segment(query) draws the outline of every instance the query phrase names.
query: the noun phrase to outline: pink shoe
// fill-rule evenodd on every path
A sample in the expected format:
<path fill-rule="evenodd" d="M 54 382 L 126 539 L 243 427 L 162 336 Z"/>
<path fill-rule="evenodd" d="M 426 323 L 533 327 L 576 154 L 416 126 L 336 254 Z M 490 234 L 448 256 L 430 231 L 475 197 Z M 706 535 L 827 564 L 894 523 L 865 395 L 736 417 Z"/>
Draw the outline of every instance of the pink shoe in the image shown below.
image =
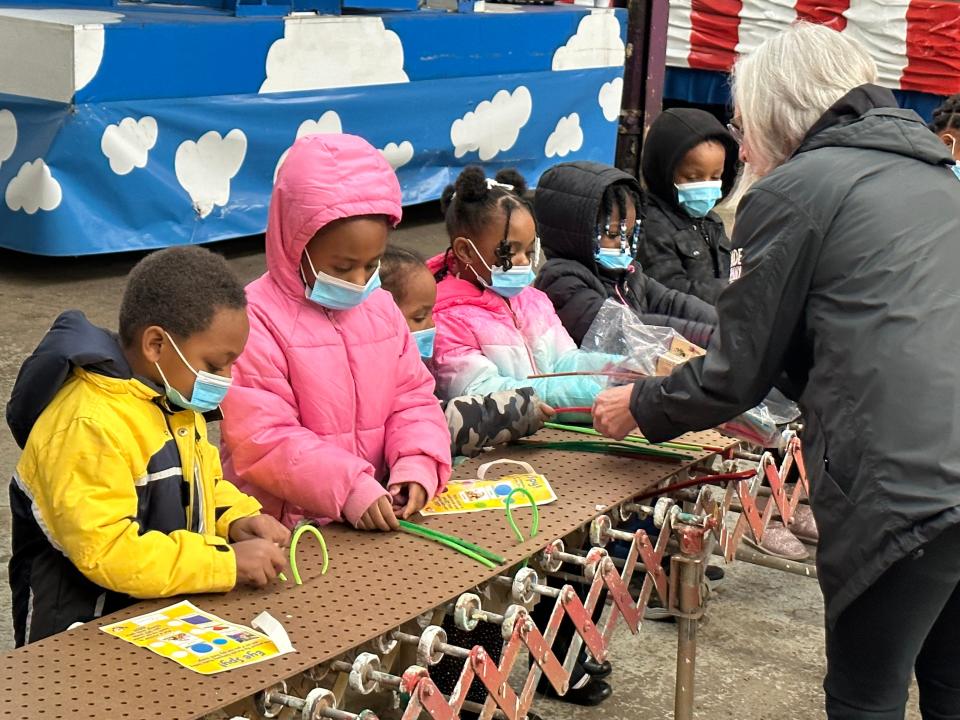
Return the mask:
<path fill-rule="evenodd" d="M 790 531 L 798 538 L 802 541 L 812 544 L 817 544 L 819 539 L 819 532 L 811 509 L 809 506 L 801 504 L 796 508 L 793 519 L 790 525 Z"/>
<path fill-rule="evenodd" d="M 763 540 L 759 545 L 749 536 L 744 536 L 743 541 L 752 547 L 768 555 L 791 561 L 801 562 L 809 559 L 809 553 L 801 541 L 779 521 L 771 521 L 764 533 Z"/>

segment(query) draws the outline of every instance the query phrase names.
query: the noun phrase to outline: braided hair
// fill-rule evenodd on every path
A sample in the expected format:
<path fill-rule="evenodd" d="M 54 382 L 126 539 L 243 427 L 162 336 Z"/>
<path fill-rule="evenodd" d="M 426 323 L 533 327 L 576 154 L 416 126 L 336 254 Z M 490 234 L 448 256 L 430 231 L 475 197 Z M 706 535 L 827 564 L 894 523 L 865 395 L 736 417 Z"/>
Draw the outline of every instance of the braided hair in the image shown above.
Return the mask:
<path fill-rule="evenodd" d="M 929 127 L 934 133 L 941 134 L 949 130 L 955 130 L 960 131 L 960 94 L 956 94 L 947 98 L 933 113 L 933 119 Z"/>
<path fill-rule="evenodd" d="M 380 261 L 380 276 L 381 286 L 393 295 L 397 303 L 402 302 L 406 294 L 407 288 L 405 281 L 411 277 L 417 269 L 427 270 L 424 258 L 412 250 L 389 245 Z"/>
<path fill-rule="evenodd" d="M 620 234 L 621 250 L 625 252 L 629 250 L 632 255 L 636 255 L 640 224 L 641 201 L 638 192 L 626 183 L 620 182 L 609 185 L 605 190 L 601 199 L 601 216 L 598 220 L 595 253 L 599 250 L 601 237 L 604 232 L 610 233 L 610 223 L 614 208 L 618 209 L 618 214 L 621 220 Z M 628 207 L 628 200 L 632 202 L 638 218 L 633 229 L 627 229 L 625 225 Z"/>
<path fill-rule="evenodd" d="M 496 249 L 496 265 L 508 271 L 512 266 L 512 254 L 508 240 L 512 212 L 518 208 L 525 208 L 535 220 L 532 202 L 527 197 L 527 183 L 523 176 L 515 169 L 505 169 L 498 172 L 494 182 L 489 182 L 483 169 L 478 166 L 469 166 L 461 172 L 454 184 L 446 186 L 441 197 L 441 209 L 444 214 L 446 227 L 451 243 L 445 253 L 443 266 L 434 276 L 438 282 L 449 273 L 449 258 L 453 252 L 452 240 L 457 237 L 473 237 L 482 233 L 499 211 L 505 213 L 505 226 L 503 238 Z"/>

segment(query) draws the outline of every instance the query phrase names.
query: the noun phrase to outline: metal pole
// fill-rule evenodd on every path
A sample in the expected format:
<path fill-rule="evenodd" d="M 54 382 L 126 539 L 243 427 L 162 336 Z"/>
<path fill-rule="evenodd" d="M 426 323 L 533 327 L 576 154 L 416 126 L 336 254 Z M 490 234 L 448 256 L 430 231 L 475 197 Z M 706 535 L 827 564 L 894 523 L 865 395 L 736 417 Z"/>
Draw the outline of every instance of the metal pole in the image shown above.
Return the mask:
<path fill-rule="evenodd" d="M 626 58 L 620 127 L 616 153 L 616 166 L 639 178 L 641 153 L 645 132 L 661 111 L 665 72 L 665 67 L 669 13 L 669 0 L 630 0 L 628 7 L 628 22 Z"/>
<path fill-rule="evenodd" d="M 693 720 L 695 667 L 698 620 L 688 616 L 698 613 L 701 608 L 701 597 L 700 590 L 703 579 L 703 562 L 695 559 L 681 556 L 673 559 L 679 566 L 679 610 L 687 617 L 678 617 L 678 640 L 674 720 Z"/>

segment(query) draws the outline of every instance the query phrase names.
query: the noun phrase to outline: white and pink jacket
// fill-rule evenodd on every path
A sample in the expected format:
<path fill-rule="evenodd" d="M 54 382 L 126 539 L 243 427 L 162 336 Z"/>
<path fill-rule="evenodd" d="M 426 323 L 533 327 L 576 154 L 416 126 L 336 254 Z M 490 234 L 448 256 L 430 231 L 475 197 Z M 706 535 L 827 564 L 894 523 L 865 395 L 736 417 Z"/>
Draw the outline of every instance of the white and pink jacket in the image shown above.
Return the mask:
<path fill-rule="evenodd" d="M 379 289 L 355 310 L 329 311 L 305 298 L 305 285 L 299 270 L 304 247 L 322 227 L 337 219 L 363 215 L 385 215 L 395 224 L 401 216 L 400 189 L 396 176 L 381 154 L 365 141 L 350 135 L 316 135 L 298 139 L 282 165 L 271 200 L 266 238 L 267 272 L 247 287 L 250 334 L 246 349 L 233 368 L 233 385 L 223 405 L 222 446 L 225 475 L 263 504 L 263 509 L 291 527 L 303 518 L 356 523 L 367 508 L 393 485 L 412 481 L 421 484 L 431 498 L 444 487 L 451 473 L 450 437 L 445 418 L 434 395 L 434 381 L 423 364 L 403 317 L 389 293 Z"/>
<path fill-rule="evenodd" d="M 545 379 L 529 379 L 534 374 L 601 369 L 612 361 L 610 356 L 581 351 L 563 327 L 549 298 L 531 286 L 509 301 L 490 290 L 478 288 L 472 283 L 449 274 L 439 282 L 434 316 L 437 332 L 432 366 L 437 380 L 437 390 L 442 399 L 474 394 L 484 395 L 503 390 L 532 387 L 543 402 L 555 407 L 588 407 L 606 384 L 597 377 L 579 376 Z M 431 271 L 436 272 L 444 263 L 443 255 L 428 261 Z"/>

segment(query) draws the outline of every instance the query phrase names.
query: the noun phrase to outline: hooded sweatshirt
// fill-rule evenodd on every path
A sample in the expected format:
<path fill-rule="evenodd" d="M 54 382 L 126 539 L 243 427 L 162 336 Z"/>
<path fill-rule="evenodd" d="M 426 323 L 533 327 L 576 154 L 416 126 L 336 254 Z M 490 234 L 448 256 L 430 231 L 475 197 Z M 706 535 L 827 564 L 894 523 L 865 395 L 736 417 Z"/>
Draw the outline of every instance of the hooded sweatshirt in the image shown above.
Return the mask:
<path fill-rule="evenodd" d="M 639 194 L 641 189 L 633 177 L 613 167 L 597 163 L 580 161 L 556 165 L 542 176 L 535 195 L 535 209 L 543 247 L 549 259 L 538 275 L 535 285 L 549 296 L 565 328 L 577 343 L 581 343 L 604 301 L 609 297 L 629 306 L 643 322 L 650 325 L 672 327 L 692 342 L 704 347 L 708 344 L 716 321 L 716 313 L 712 307 L 698 298 L 667 288 L 647 276 L 636 260 L 627 271 L 613 271 L 599 266 L 596 261 L 598 222 L 602 209 L 602 197 L 608 186 L 621 182 Z"/>
<path fill-rule="evenodd" d="M 589 376 L 530 379 L 533 374 L 586 370 L 598 370 L 617 359 L 607 355 L 580 351 L 563 327 L 548 298 L 540 291 L 529 286 L 509 301 L 489 289 L 481 289 L 469 281 L 448 274 L 438 283 L 434 319 L 437 330 L 433 363 L 440 398 L 449 399 L 464 395 L 486 395 L 500 391 L 530 388 L 547 404 L 558 408 L 589 407 L 604 386 L 597 378 Z M 428 266 L 434 274 L 444 266 L 443 255 L 430 259 Z"/>
<path fill-rule="evenodd" d="M 642 162 L 642 172 L 647 191 L 644 197 L 644 238 L 638 250 L 637 257 L 647 274 L 670 288 L 694 295 L 712 304 L 729 283 L 730 267 L 730 243 L 720 219 L 713 211 L 703 218 L 691 217 L 679 204 L 675 180 L 676 171 L 689 150 L 705 142 L 717 142 L 725 148 L 726 157 L 722 179 L 722 192 L 724 196 L 730 192 L 736 179 L 739 148 L 729 133 L 712 114 L 698 109 L 681 108 L 665 110 L 652 125 L 645 141 Z"/>
<path fill-rule="evenodd" d="M 226 542 L 231 522 L 258 513 L 260 505 L 223 479 L 218 452 L 207 440 L 205 420 L 194 411 L 177 409 L 166 401 L 162 389 L 143 377 L 134 377 L 115 335 L 91 324 L 78 310 L 62 314 L 20 370 L 6 412 L 8 424 L 23 451 L 10 486 L 13 543 L 9 574 L 13 597 L 15 642 L 20 646 L 128 606 L 134 599 L 231 590 L 236 581 L 236 557 Z"/>
<path fill-rule="evenodd" d="M 744 251 L 744 274 L 720 296 L 720 327 L 707 356 L 691 360 L 667 378 L 646 379 L 635 384 L 632 409 L 641 430 L 653 442 L 716 425 L 756 404 L 784 372 L 804 412 L 804 458 L 810 477 L 812 507 L 820 533 L 817 562 L 829 625 L 891 566 L 960 521 L 960 294 L 956 286 L 960 261 L 960 180 L 953 174 L 951 154 L 912 111 L 898 109 L 891 91 L 869 84 L 855 89 L 835 104 L 810 131 L 795 155 L 753 186 L 739 207 L 734 243 Z"/>
<path fill-rule="evenodd" d="M 340 311 L 329 310 L 309 300 L 299 266 L 305 247 L 318 231 L 334 220 L 364 215 L 385 215 L 393 225 L 401 218 L 400 190 L 396 175 L 380 153 L 362 139 L 348 135 L 314 135 L 297 140 L 282 165 L 271 199 L 266 237 L 267 272 L 247 287 L 250 333 L 246 350 L 234 366 L 234 384 L 223 405 L 222 444 L 226 474 L 263 502 L 264 509 L 292 528 L 301 518 L 357 523 L 367 508 L 396 484 L 418 482 L 432 498 L 446 483 L 451 472 L 450 437 L 442 411 L 434 396 L 434 381 L 422 361 L 402 315 L 388 292 L 378 289 L 356 308 Z"/>

